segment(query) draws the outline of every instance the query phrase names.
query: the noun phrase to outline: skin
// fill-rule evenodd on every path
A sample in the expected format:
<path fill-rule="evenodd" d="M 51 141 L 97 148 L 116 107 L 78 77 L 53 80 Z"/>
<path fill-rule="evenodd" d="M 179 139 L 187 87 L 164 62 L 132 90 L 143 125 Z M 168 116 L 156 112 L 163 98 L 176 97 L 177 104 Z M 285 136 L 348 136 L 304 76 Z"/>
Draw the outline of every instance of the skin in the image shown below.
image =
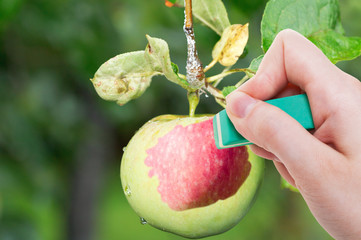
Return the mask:
<path fill-rule="evenodd" d="M 292 30 L 284 30 L 278 34 L 264 58 L 256 75 L 246 83 L 227 97 L 227 112 L 236 129 L 246 138 L 255 144 L 251 148 L 258 155 L 273 161 L 278 171 L 289 183 L 298 188 L 309 208 L 317 220 L 330 235 L 337 239 L 360 239 L 361 235 L 361 109 L 361 83 L 355 78 L 342 71 L 332 64 L 320 50 L 303 36 Z M 297 122 L 281 110 L 264 102 L 263 100 L 296 94 L 306 92 L 309 99 L 315 125 L 315 129 L 310 132 L 306 130 Z"/>

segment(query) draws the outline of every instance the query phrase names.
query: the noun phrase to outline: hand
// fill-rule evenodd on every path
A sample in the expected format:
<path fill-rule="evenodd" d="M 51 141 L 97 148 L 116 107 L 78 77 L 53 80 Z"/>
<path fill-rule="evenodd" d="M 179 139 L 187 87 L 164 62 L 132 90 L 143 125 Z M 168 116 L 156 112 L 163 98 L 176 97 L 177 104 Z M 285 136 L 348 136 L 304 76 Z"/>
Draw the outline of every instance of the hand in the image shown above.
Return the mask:
<path fill-rule="evenodd" d="M 266 54 L 255 76 L 227 97 L 227 113 L 237 130 L 247 139 L 254 143 L 251 147 L 254 152 L 262 157 L 273 160 L 278 171 L 288 182 L 298 188 L 311 211 L 319 223 L 336 239 L 361 239 L 361 84 L 358 80 L 342 71 L 332 64 L 318 48 L 301 35 L 291 30 L 284 30 L 278 34 L 272 45 Z M 295 120 L 278 108 L 261 101 L 282 96 L 292 95 L 306 91 L 308 96 L 315 126 L 312 132 L 307 131 Z"/>

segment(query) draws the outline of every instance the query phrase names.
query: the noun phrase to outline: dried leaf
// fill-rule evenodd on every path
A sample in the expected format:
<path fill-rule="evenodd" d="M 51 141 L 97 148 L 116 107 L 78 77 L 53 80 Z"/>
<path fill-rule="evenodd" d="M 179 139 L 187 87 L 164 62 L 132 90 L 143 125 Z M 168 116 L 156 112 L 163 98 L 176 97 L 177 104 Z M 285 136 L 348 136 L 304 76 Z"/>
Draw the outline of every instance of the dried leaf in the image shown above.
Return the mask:
<path fill-rule="evenodd" d="M 137 51 L 135 52 L 131 52 L 118 55 L 104 63 L 97 71 L 92 81 L 96 91 L 101 98 L 111 101 L 116 101 L 119 105 L 123 105 L 129 101 L 138 97 L 143 94 L 143 93 L 150 84 L 152 76 L 161 74 L 153 69 L 146 60 L 144 56 L 144 51 Z"/>
<path fill-rule="evenodd" d="M 146 61 L 150 64 L 153 70 L 164 74 L 167 79 L 181 86 L 186 89 L 190 90 L 189 84 L 178 76 L 178 68 L 175 64 L 171 62 L 169 51 L 169 48 L 167 42 L 159 38 L 153 38 L 146 34 L 147 41 L 148 39 L 148 44 L 145 51 L 145 57 Z"/>
<path fill-rule="evenodd" d="M 234 65 L 242 54 L 247 43 L 248 39 L 248 23 L 244 25 L 238 24 L 232 25 L 226 28 L 223 33 L 221 38 L 214 47 L 212 53 L 213 60 L 217 61 L 224 66 L 230 66 Z"/>

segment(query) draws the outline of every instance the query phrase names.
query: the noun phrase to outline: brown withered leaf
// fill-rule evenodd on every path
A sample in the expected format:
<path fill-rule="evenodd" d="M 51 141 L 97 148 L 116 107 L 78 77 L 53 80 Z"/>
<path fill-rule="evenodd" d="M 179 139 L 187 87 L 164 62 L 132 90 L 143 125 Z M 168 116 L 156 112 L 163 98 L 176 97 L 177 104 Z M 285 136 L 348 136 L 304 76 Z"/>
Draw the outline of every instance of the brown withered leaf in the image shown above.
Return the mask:
<path fill-rule="evenodd" d="M 213 60 L 218 61 L 221 65 L 226 66 L 230 66 L 234 65 L 242 54 L 247 43 L 248 39 L 248 23 L 244 25 L 238 24 L 232 25 L 226 28 L 222 34 L 221 38 L 216 44 L 213 49 L 212 54 Z"/>

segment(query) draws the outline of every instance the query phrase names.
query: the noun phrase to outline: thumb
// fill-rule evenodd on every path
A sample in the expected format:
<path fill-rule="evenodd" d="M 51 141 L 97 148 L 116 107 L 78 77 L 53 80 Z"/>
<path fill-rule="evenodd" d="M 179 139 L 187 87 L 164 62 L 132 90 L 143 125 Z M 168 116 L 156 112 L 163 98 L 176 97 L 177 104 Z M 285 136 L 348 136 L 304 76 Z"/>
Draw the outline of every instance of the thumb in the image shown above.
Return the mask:
<path fill-rule="evenodd" d="M 315 161 L 315 156 L 324 156 L 325 152 L 330 151 L 329 147 L 317 139 L 305 129 L 293 118 L 279 108 L 262 101 L 253 98 L 240 90 L 237 90 L 227 96 L 227 105 L 226 110 L 229 117 L 238 132 L 248 140 L 276 156 L 285 166 L 293 177 L 302 176 L 307 173 L 318 175 L 314 171 L 319 168 L 320 161 Z"/>

